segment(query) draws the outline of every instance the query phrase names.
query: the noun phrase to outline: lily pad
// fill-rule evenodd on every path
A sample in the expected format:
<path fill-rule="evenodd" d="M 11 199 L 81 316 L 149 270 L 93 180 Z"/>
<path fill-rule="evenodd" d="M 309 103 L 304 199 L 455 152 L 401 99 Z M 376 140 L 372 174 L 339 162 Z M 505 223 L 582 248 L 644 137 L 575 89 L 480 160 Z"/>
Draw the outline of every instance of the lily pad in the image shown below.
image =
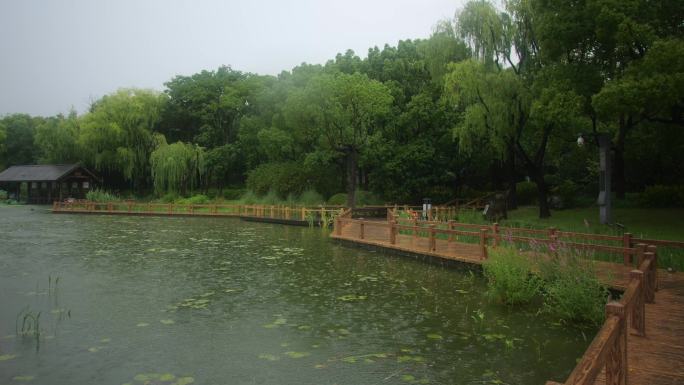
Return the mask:
<path fill-rule="evenodd" d="M 161 322 L 161 323 L 165 325 L 170 325 L 175 323 L 176 322 L 170 319 L 163 319 L 159 321 Z"/>
<path fill-rule="evenodd" d="M 17 356 L 16 355 L 10 354 L 3 354 L 5 355 L 0 355 L 0 361 L 5 361 L 13 359 Z"/>
<path fill-rule="evenodd" d="M 14 381 L 16 381 L 25 382 L 31 381 L 36 377 L 29 375 L 25 375 L 23 376 L 15 376 L 11 379 Z"/>
<path fill-rule="evenodd" d="M 150 381 L 152 380 L 159 379 L 160 376 L 161 378 L 161 375 L 157 373 L 143 373 L 135 375 L 134 378 L 135 381 L 144 382 Z"/>
<path fill-rule="evenodd" d="M 444 338 L 441 335 L 433 333 L 429 333 L 431 334 L 427 334 L 427 338 L 431 339 L 440 340 Z"/>
<path fill-rule="evenodd" d="M 355 301 L 366 300 L 367 298 L 368 297 L 364 295 L 346 294 L 348 295 L 345 295 L 338 297 L 338 299 L 346 302 Z"/>
<path fill-rule="evenodd" d="M 101 348 L 99 347 L 91 347 L 87 349 L 89 350 L 88 351 L 92 353 L 98 352 Z"/>
<path fill-rule="evenodd" d="M 310 355 L 310 353 L 306 352 L 301 352 L 291 351 L 290 351 L 283 353 L 289 357 L 294 359 L 306 357 Z"/>
<path fill-rule="evenodd" d="M 276 361 L 280 360 L 280 357 L 272 354 L 268 354 L 264 353 L 259 355 L 258 358 L 270 361 Z"/>
<path fill-rule="evenodd" d="M 174 383 L 170 385 L 187 385 L 195 382 L 194 378 L 192 377 L 181 377 Z"/>
<path fill-rule="evenodd" d="M 149 323 L 143 322 L 139 323 L 135 326 L 140 327 L 145 327 L 149 326 Z"/>

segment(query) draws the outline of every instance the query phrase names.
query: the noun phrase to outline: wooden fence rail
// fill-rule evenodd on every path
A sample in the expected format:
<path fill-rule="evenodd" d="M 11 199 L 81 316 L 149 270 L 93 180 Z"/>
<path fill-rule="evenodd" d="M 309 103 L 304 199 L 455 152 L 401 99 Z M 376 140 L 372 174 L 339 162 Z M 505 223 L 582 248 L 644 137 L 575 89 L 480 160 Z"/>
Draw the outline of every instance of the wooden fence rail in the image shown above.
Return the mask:
<path fill-rule="evenodd" d="M 53 205 L 52 212 L 70 212 L 116 214 L 159 215 L 172 216 L 176 215 L 191 216 L 235 216 L 261 218 L 279 219 L 296 221 L 329 222 L 344 210 L 340 208 L 269 205 L 216 204 L 199 204 L 143 203 L 129 201 L 113 202 L 98 202 L 84 201 L 62 202 L 55 201 Z"/>
<path fill-rule="evenodd" d="M 657 249 L 655 245 L 637 244 L 630 243 L 630 247 L 623 247 L 566 242 L 565 246 L 572 249 L 606 250 L 625 255 L 637 262 L 637 268 L 630 271 L 628 281 L 623 294 L 619 301 L 611 301 L 605 306 L 606 318 L 600 330 L 567 380 L 563 385 L 593 385 L 600 373 L 605 370 L 606 385 L 627 385 L 629 370 L 627 358 L 627 336 L 631 334 L 640 338 L 646 336 L 646 303 L 653 303 L 658 285 L 657 278 Z M 351 226 L 345 231 L 345 239 L 357 239 L 363 242 L 377 242 L 392 247 L 398 244 L 398 234 L 403 233 L 405 242 L 412 239 L 423 238 L 423 243 L 413 242 L 412 251 L 429 254 L 437 250 L 437 236 L 442 235 L 442 247 L 447 246 L 457 237 L 466 238 L 477 244 L 480 259 L 487 259 L 487 249 L 512 238 L 495 232 L 488 226 L 463 226 L 469 229 L 455 229 L 461 224 L 453 224 L 447 228 L 437 228 L 436 224 L 410 220 L 406 225 L 393 220 L 387 222 L 357 219 L 340 216 L 336 219 L 334 233 L 339 238 L 343 233 L 343 227 Z M 546 245 L 558 241 L 553 233 L 550 238 L 541 239 L 529 237 L 511 237 L 517 241 L 535 241 Z M 547 385 L 561 385 L 550 380 Z M 358 231 L 349 233 L 349 229 Z"/>
<path fill-rule="evenodd" d="M 632 330 L 634 334 L 640 337 L 646 337 L 646 319 L 645 304 L 654 302 L 655 295 L 657 260 L 656 245 L 637 244 L 638 256 L 642 261 L 638 269 L 632 270 L 630 274 L 631 278 L 626 290 L 619 301 L 612 301 L 606 305 L 606 319 L 602 327 L 567 380 L 561 384 L 570 385 L 593 385 L 601 371 L 605 370 L 605 384 L 610 385 L 629 385 L 628 351 L 627 347 L 628 335 Z M 560 385 L 560 383 L 548 381 L 546 385 Z"/>
<path fill-rule="evenodd" d="M 494 245 L 504 242 L 517 242 L 533 244 L 558 244 L 564 247 L 570 247 L 589 251 L 621 254 L 624 265 L 634 265 L 634 246 L 640 243 L 669 248 L 684 249 L 684 242 L 676 241 L 639 238 L 630 233 L 625 233 L 619 236 L 562 231 L 552 227 L 547 229 L 538 229 L 503 227 L 497 223 L 489 224 L 478 224 L 460 223 L 451 220 L 446 222 L 434 221 L 420 221 L 415 219 L 401 218 L 397 216 L 398 210 L 388 210 L 388 217 L 400 224 L 423 227 L 436 226 L 446 226 L 448 230 L 460 229 L 487 230 L 487 239 L 493 239 Z"/>

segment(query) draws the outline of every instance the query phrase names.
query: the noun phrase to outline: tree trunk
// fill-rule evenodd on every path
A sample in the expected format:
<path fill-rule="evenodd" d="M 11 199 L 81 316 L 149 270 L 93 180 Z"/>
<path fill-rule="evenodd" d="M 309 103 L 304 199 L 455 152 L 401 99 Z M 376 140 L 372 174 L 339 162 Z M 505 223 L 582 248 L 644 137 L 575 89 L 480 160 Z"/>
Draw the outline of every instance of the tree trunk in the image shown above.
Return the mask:
<path fill-rule="evenodd" d="M 547 186 L 543 176 L 543 172 L 544 171 L 540 170 L 535 176 L 535 182 L 537 186 L 538 193 L 539 209 L 539 218 L 549 218 L 551 215 L 547 192 Z"/>
<path fill-rule="evenodd" d="M 351 208 L 355 208 L 355 197 L 357 178 L 357 154 L 356 150 L 350 150 L 347 155 L 347 207 Z"/>
<path fill-rule="evenodd" d="M 626 191 L 625 172 L 624 155 L 625 143 L 625 139 L 628 128 L 628 124 L 625 120 L 624 116 L 621 116 L 618 129 L 618 133 L 614 147 L 614 159 L 613 168 L 614 172 L 613 179 L 613 184 L 614 190 L 618 199 L 624 199 Z"/>
<path fill-rule="evenodd" d="M 517 190 L 516 186 L 517 180 L 515 170 L 515 151 L 513 146 L 509 145 L 507 149 L 507 156 L 505 168 L 507 184 L 508 185 L 507 204 L 507 210 L 517 209 Z"/>

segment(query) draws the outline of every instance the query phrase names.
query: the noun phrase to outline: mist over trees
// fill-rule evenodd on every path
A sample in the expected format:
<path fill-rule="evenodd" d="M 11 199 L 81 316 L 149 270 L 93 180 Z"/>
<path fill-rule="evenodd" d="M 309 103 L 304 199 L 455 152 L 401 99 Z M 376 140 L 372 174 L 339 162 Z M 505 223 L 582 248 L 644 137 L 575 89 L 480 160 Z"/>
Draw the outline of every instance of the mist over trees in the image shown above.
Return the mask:
<path fill-rule="evenodd" d="M 228 66 L 170 78 L 162 92 L 124 88 L 94 102 L 87 113 L 37 117 L 17 113 L 0 118 L 0 167 L 18 164 L 80 162 L 103 175 L 107 188 L 139 194 L 200 191 L 220 195 L 225 188 L 245 187 L 261 195 L 271 191 L 284 197 L 313 188 L 326 198 L 344 191 L 351 206 L 357 190 L 371 191 L 387 202 L 412 203 L 429 196 L 438 203 L 484 191 L 509 190 L 509 207 L 514 207 L 531 186 L 542 217 L 550 216 L 549 197 L 558 196 L 569 202 L 578 196 L 594 196 L 597 189 L 597 133 L 610 133 L 613 138 L 615 192 L 619 198 L 652 185 L 680 185 L 684 179 L 684 116 L 684 3 L 669 1 L 611 1 L 512 0 L 497 4 L 487 1 L 469 1 L 453 20 L 438 21 L 430 38 L 399 41 L 396 46 L 372 47 L 364 58 L 349 50 L 321 65 L 302 64 L 275 77 L 246 73 Z M 580 133 L 588 142 L 583 148 L 575 144 Z"/>

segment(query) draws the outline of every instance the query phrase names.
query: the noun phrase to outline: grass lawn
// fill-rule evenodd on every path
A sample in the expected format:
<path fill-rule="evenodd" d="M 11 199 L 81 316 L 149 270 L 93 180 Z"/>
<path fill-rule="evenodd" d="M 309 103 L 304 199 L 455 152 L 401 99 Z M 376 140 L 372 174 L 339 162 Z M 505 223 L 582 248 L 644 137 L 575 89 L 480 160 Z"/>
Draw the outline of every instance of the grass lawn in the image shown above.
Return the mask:
<path fill-rule="evenodd" d="M 527 206 L 508 212 L 509 219 L 501 221 L 502 225 L 511 225 L 539 227 L 555 227 L 562 230 L 606 234 L 621 234 L 623 230 L 615 226 L 603 225 L 599 223 L 599 212 L 598 207 L 581 208 L 552 211 L 551 218 L 542 219 L 538 218 L 538 206 Z M 684 241 L 684 209 L 658 209 L 636 208 L 613 208 L 613 221 L 624 226 L 624 232 L 631 232 L 636 237 L 641 237 L 672 240 Z"/>

